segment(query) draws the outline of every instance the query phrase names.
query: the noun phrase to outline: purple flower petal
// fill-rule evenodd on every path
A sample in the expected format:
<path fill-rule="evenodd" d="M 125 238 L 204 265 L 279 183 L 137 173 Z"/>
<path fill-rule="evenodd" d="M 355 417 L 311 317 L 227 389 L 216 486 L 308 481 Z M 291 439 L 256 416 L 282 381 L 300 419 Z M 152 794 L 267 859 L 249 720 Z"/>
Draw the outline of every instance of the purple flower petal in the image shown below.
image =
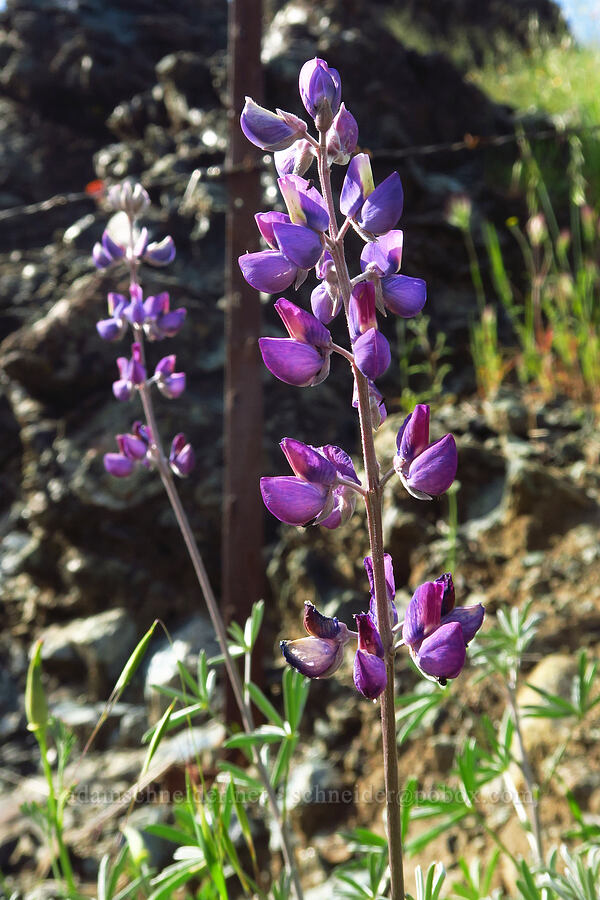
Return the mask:
<path fill-rule="evenodd" d="M 145 250 L 144 255 L 145 261 L 154 266 L 159 267 L 165 266 L 172 262 L 176 254 L 175 245 L 172 236 L 167 236 L 159 242 L 153 242 L 148 244 Z"/>
<path fill-rule="evenodd" d="M 338 637 L 342 628 L 347 631 L 345 624 L 342 626 L 336 617 L 328 617 L 319 612 L 312 603 L 305 601 L 305 607 L 303 623 L 306 630 L 310 635 L 321 638 L 330 639 L 334 639 Z"/>
<path fill-rule="evenodd" d="M 396 441 L 398 450 L 398 454 L 403 464 L 410 464 L 416 456 L 424 451 L 429 444 L 429 432 L 430 410 L 429 406 L 425 404 L 417 404 L 413 412 L 405 420 L 398 433 Z"/>
<path fill-rule="evenodd" d="M 306 481 L 329 486 L 335 482 L 337 473 L 335 466 L 322 454 L 310 446 L 291 438 L 285 438 L 280 442 L 280 446 L 296 476 Z"/>
<path fill-rule="evenodd" d="M 320 235 L 311 229 L 302 225 L 280 223 L 272 226 L 280 251 L 299 268 L 309 269 L 316 265 L 320 258 L 323 250 Z"/>
<path fill-rule="evenodd" d="M 389 367 L 391 360 L 391 353 L 388 341 L 376 328 L 371 328 L 355 340 L 353 350 L 356 364 L 361 372 L 368 378 L 373 380 L 381 376 Z"/>
<path fill-rule="evenodd" d="M 336 640 L 331 640 L 314 637 L 308 637 L 293 641 L 282 641 L 280 645 L 284 657 L 289 664 L 303 675 L 312 678 L 326 678 L 333 674 L 340 666 L 343 660 L 344 644 Z"/>
<path fill-rule="evenodd" d="M 109 267 L 114 261 L 112 257 L 108 254 L 106 252 L 100 243 L 96 243 L 93 247 L 92 252 L 93 262 L 97 268 L 102 269 Z"/>
<path fill-rule="evenodd" d="M 455 603 L 455 590 L 451 573 L 445 573 L 436 580 L 436 583 L 441 583 L 443 587 L 443 598 L 441 610 L 442 617 L 444 617 L 454 609 Z"/>
<path fill-rule="evenodd" d="M 104 455 L 104 466 L 107 472 L 115 477 L 123 478 L 132 474 L 135 464 L 133 460 L 126 457 L 121 454 L 115 453 L 108 453 Z"/>
<path fill-rule="evenodd" d="M 322 378 L 324 363 L 327 362 L 318 350 L 311 345 L 290 339 L 265 337 L 259 339 L 259 344 L 264 363 L 271 373 L 284 382 L 296 386 L 302 387 L 317 384 Z"/>
<path fill-rule="evenodd" d="M 312 521 L 322 510 L 327 501 L 329 490 L 325 485 L 309 483 L 293 476 L 282 476 L 278 477 L 263 477 L 260 481 L 260 487 L 264 503 L 269 511 L 281 521 L 291 525 L 305 525 Z"/>
<path fill-rule="evenodd" d="M 417 664 L 425 673 L 436 678 L 455 678 L 460 674 L 465 662 L 466 652 L 462 629 L 458 622 L 452 622 L 441 626 L 432 634 L 423 641 L 416 655 Z"/>
<path fill-rule="evenodd" d="M 377 241 L 366 243 L 361 254 L 361 268 L 363 272 L 368 268 L 372 269 L 382 277 L 392 274 L 400 270 L 403 247 L 403 232 L 399 230 L 392 230 L 379 237 Z"/>
<path fill-rule="evenodd" d="M 374 191 L 374 183 L 370 161 L 367 154 L 361 153 L 353 157 L 348 167 L 340 196 L 340 209 L 342 214 L 350 218 L 355 218 L 361 209 L 366 199 Z"/>
<path fill-rule="evenodd" d="M 472 606 L 456 608 L 449 613 L 443 616 L 442 624 L 458 622 L 461 627 L 465 646 L 472 640 L 482 624 L 485 612 L 484 607 L 480 604 L 476 604 Z"/>
<path fill-rule="evenodd" d="M 315 118 L 325 102 L 328 103 L 333 115 L 337 114 L 341 99 L 341 81 L 338 70 L 331 68 L 323 59 L 315 58 L 308 61 L 302 66 L 299 76 L 299 88 L 302 101 L 308 113 Z"/>
<path fill-rule="evenodd" d="M 407 646 L 412 647 L 417 645 L 440 625 L 443 593 L 443 586 L 436 582 L 426 582 L 417 588 L 410 601 L 406 613 L 402 633 L 403 640 Z"/>
<path fill-rule="evenodd" d="M 358 126 L 354 117 L 346 108 L 343 102 L 338 112 L 334 119 L 330 128 L 327 133 L 327 151 L 330 162 L 342 165 L 346 165 L 355 149 L 358 139 Z"/>
<path fill-rule="evenodd" d="M 411 318 L 417 315 L 424 307 L 427 295 L 426 288 L 426 282 L 422 279 L 401 275 L 388 275 L 381 280 L 381 287 L 384 304 L 389 311 L 403 318 Z"/>
<path fill-rule="evenodd" d="M 279 298 L 274 305 L 275 309 L 282 320 L 290 337 L 295 340 L 300 341 L 325 349 L 331 347 L 331 334 L 316 317 L 284 298 Z"/>
<path fill-rule="evenodd" d="M 358 649 L 355 655 L 353 674 L 353 679 L 356 687 L 368 700 L 376 700 L 385 689 L 387 682 L 387 677 L 385 661 L 379 657 Z"/>
<path fill-rule="evenodd" d="M 304 123 L 295 126 L 292 119 L 287 119 L 258 105 L 250 98 L 246 98 L 246 102 L 240 118 L 241 129 L 248 140 L 256 146 L 264 150 L 273 151 L 285 149 L 295 142 L 306 130 L 306 124 Z"/>
<path fill-rule="evenodd" d="M 352 480 L 359 484 L 361 483 L 358 478 L 350 456 L 340 448 L 334 445 L 326 445 L 316 448 L 319 452 L 326 456 L 335 466 L 340 475 L 345 478 Z"/>
<path fill-rule="evenodd" d="M 261 235 L 267 243 L 273 249 L 277 250 L 277 242 L 273 230 L 273 225 L 283 223 L 290 224 L 290 218 L 287 214 L 276 211 L 271 211 L 264 213 L 257 213 L 255 216 L 256 223 Z"/>
<path fill-rule="evenodd" d="M 125 333 L 127 326 L 124 321 L 120 321 L 114 318 L 107 319 L 96 322 L 96 328 L 100 337 L 104 340 L 114 342 L 120 339 Z"/>
<path fill-rule="evenodd" d="M 318 190 L 302 177 L 295 175 L 287 175 L 278 179 L 278 184 L 285 201 L 292 223 L 298 225 L 304 225 L 315 231 L 324 232 L 329 226 L 329 216 L 326 204 Z"/>
<path fill-rule="evenodd" d="M 356 500 L 357 496 L 355 491 L 344 485 L 334 488 L 332 493 L 333 507 L 330 513 L 323 518 L 319 517 L 315 523 L 332 530 L 344 524 L 350 519 L 354 512 L 356 507 Z"/>
<path fill-rule="evenodd" d="M 186 309 L 182 307 L 175 310 L 167 312 L 159 317 L 157 325 L 162 337 L 172 337 L 180 331 L 187 314 Z"/>
<path fill-rule="evenodd" d="M 397 172 L 393 172 L 368 195 L 357 219 L 359 225 L 368 232 L 380 235 L 393 229 L 402 213 L 403 205 L 403 190 L 400 178 Z"/>
<path fill-rule="evenodd" d="M 267 293 L 277 293 L 286 289 L 296 280 L 298 268 L 280 252 L 273 250 L 244 254 L 238 260 L 242 274 L 246 281 L 257 290 Z"/>
<path fill-rule="evenodd" d="M 373 619 L 370 613 L 362 613 L 355 616 L 358 632 L 358 648 L 363 651 L 383 658 L 384 654 L 383 650 L 383 646 L 379 632 Z"/>
<path fill-rule="evenodd" d="M 315 151 L 311 144 L 305 140 L 298 140 L 295 144 L 288 148 L 274 153 L 274 163 L 279 176 L 282 177 L 285 175 L 292 174 L 303 176 L 312 163 L 315 157 Z"/>
<path fill-rule="evenodd" d="M 375 296 L 375 286 L 370 282 L 361 282 L 352 289 L 349 303 L 348 316 L 351 339 L 354 341 L 361 334 L 363 334 L 370 329 L 377 328 Z"/>
<path fill-rule="evenodd" d="M 139 461 L 145 458 L 148 448 L 147 442 L 132 434 L 124 434 L 122 435 L 117 435 L 117 439 L 122 455 L 132 460 Z"/>
<path fill-rule="evenodd" d="M 456 444 L 453 436 L 448 434 L 425 449 L 410 465 L 407 478 L 407 483 L 411 488 L 433 496 L 439 496 L 449 489 L 456 475 L 458 461 Z"/>
<path fill-rule="evenodd" d="M 342 307 L 342 299 L 340 293 L 336 290 L 336 297 L 334 298 L 324 282 L 314 288 L 311 294 L 311 307 L 315 316 L 322 324 L 327 325 L 337 316 Z"/>
<path fill-rule="evenodd" d="M 186 385 L 186 375 L 182 372 L 176 372 L 164 379 L 157 380 L 157 387 L 162 394 L 169 399 L 176 399 L 184 392 Z"/>

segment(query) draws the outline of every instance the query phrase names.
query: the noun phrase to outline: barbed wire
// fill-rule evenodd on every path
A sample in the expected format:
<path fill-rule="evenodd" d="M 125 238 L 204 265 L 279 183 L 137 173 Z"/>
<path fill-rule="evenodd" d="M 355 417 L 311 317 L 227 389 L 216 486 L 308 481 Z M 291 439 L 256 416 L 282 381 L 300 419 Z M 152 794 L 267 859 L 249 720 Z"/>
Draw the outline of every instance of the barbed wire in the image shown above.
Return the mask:
<path fill-rule="evenodd" d="M 383 148 L 368 153 L 374 159 L 399 159 L 445 153 L 482 150 L 518 142 L 523 139 L 551 139 L 562 140 L 574 135 L 591 134 L 600 132 L 600 123 L 594 125 L 563 128 L 550 127 L 529 131 L 522 129 L 509 133 L 493 135 L 473 135 L 467 132 L 462 140 L 409 146 L 404 148 Z M 182 200 L 182 206 L 189 200 L 198 183 L 206 181 L 221 180 L 230 175 L 248 173 L 265 170 L 272 164 L 270 158 L 264 157 L 257 161 L 249 160 L 236 166 L 215 164 L 205 167 L 198 167 L 190 175 Z M 44 212 L 84 200 L 97 203 L 100 195 L 84 191 L 58 194 L 40 202 L 13 207 L 0 211 L 0 222 L 16 217 Z M 162 179 L 157 183 L 162 187 L 182 181 L 183 174 Z"/>

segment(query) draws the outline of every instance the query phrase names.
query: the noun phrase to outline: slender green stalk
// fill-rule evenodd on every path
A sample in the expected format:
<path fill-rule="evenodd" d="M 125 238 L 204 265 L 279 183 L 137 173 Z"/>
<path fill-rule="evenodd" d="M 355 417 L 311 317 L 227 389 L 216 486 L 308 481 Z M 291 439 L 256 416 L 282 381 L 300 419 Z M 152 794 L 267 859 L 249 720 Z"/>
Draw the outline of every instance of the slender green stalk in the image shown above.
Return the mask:
<path fill-rule="evenodd" d="M 48 812 L 57 846 L 61 872 L 67 887 L 70 898 L 80 897 L 76 888 L 74 876 L 68 852 L 64 843 L 62 833 L 62 817 L 59 813 L 57 804 L 51 767 L 48 758 L 48 750 L 45 729 L 38 729 L 36 734 L 41 756 L 44 773 L 48 786 Z"/>
<path fill-rule="evenodd" d="M 219 643 L 225 666 L 245 732 L 250 733 L 254 731 L 255 725 L 251 707 L 245 700 L 243 684 L 237 666 L 230 653 L 226 628 L 214 593 L 188 518 L 180 499 L 168 461 L 162 446 L 153 405 L 150 385 L 145 383 L 139 386 L 139 392 L 147 424 L 151 434 L 151 448 L 158 472 L 168 497 L 189 555 Z M 285 819 L 281 811 L 276 794 L 257 748 L 252 746 L 253 760 L 267 797 L 271 811 L 279 831 L 284 862 L 294 886 L 297 900 L 303 900 L 303 892 Z M 136 337 L 141 346 L 142 360 L 145 366 L 143 331 L 140 326 L 136 326 Z M 137 261 L 133 259 L 130 263 L 131 284 L 137 284 Z M 134 242 L 133 219 L 130 219 L 131 231 L 131 247 Z"/>
<path fill-rule="evenodd" d="M 380 479 L 380 471 L 375 449 L 367 378 L 353 365 L 353 371 L 356 378 L 363 459 L 367 482 L 367 493 L 365 498 L 373 571 L 378 626 L 383 645 L 387 676 L 387 684 L 380 700 L 390 874 L 390 900 L 405 900 L 401 822 L 401 803 L 399 782 L 394 693 L 394 638 L 391 626 L 385 577 L 382 514 L 383 486 Z M 330 218 L 329 235 L 332 243 L 331 249 L 346 314 L 348 310 L 352 288 L 343 247 L 344 233 L 338 231 L 329 170 L 327 163 L 326 134 L 321 130 L 318 154 L 318 167 L 323 195 L 326 201 Z"/>

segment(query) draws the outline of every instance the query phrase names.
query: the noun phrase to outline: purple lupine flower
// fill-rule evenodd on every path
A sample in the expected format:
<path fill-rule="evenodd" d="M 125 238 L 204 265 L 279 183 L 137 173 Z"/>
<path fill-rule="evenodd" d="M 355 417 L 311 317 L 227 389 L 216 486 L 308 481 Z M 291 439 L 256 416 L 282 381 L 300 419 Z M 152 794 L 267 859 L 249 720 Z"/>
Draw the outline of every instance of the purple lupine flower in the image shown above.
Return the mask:
<path fill-rule="evenodd" d="M 155 370 L 153 378 L 160 392 L 169 399 L 176 399 L 182 394 L 185 389 L 186 383 L 186 377 L 184 372 L 175 372 L 176 356 L 173 354 L 162 358 L 157 364 Z"/>
<path fill-rule="evenodd" d="M 386 409 L 383 396 L 376 386 L 371 380 L 367 379 L 369 395 L 369 400 L 371 415 L 371 425 L 376 431 L 387 418 L 387 409 Z M 352 406 L 357 409 L 359 404 L 358 397 L 358 389 L 356 379 L 354 379 Z"/>
<path fill-rule="evenodd" d="M 94 244 L 92 251 L 93 260 L 97 268 L 101 269 L 106 268 L 125 257 L 126 253 L 126 247 L 116 242 L 111 236 L 107 228 L 103 232 L 101 242 Z"/>
<path fill-rule="evenodd" d="M 344 648 L 351 636 L 346 625 L 336 618 L 326 617 L 317 610 L 312 603 L 305 602 L 304 627 L 310 637 L 292 641 L 281 641 L 280 646 L 284 657 L 289 664 L 303 675 L 312 678 L 328 678 L 340 667 L 343 659 Z"/>
<path fill-rule="evenodd" d="M 395 594 L 395 583 L 392 558 L 389 553 L 384 553 L 384 559 L 385 577 L 387 596 L 389 604 L 390 614 L 390 625 L 393 627 L 398 621 L 398 613 L 394 602 Z M 375 599 L 375 589 L 372 557 L 368 556 L 364 559 L 364 566 L 369 580 L 370 590 L 370 614 L 376 626 L 378 627 L 378 621 L 376 604 Z"/>
<path fill-rule="evenodd" d="M 370 273 L 377 276 L 378 287 L 383 305 L 391 312 L 405 318 L 411 318 L 421 311 L 426 301 L 426 282 L 421 279 L 397 274 L 401 266 L 403 243 L 403 232 L 399 230 L 392 230 L 380 236 L 377 241 L 366 243 L 361 255 L 361 268 L 363 272 Z"/>
<path fill-rule="evenodd" d="M 171 263 L 175 257 L 176 253 L 174 241 L 171 236 L 167 236 L 159 242 L 152 242 L 147 245 L 143 254 L 143 259 L 150 264 L 156 267 L 162 267 Z"/>
<path fill-rule="evenodd" d="M 118 340 L 124 335 L 127 330 L 128 324 L 123 312 L 128 304 L 126 297 L 118 293 L 110 292 L 108 295 L 108 306 L 109 318 L 101 320 L 95 324 L 99 335 L 102 339 L 113 342 Z"/>
<path fill-rule="evenodd" d="M 368 699 L 373 700 L 377 699 L 384 690 L 387 683 L 386 667 L 382 642 L 376 625 L 370 613 L 363 613 L 355 616 L 358 630 L 358 647 L 354 662 L 353 677 L 356 688 Z"/>
<path fill-rule="evenodd" d="M 292 224 L 302 225 L 321 233 L 326 231 L 329 225 L 329 215 L 326 203 L 320 193 L 310 182 L 298 175 L 286 175 L 278 179 L 278 184 L 286 205 Z"/>
<path fill-rule="evenodd" d="M 401 181 L 397 172 L 393 173 L 375 188 L 369 157 L 363 153 L 353 157 L 347 170 L 340 198 L 340 211 L 354 221 L 359 230 L 369 235 L 381 235 L 393 229 L 402 213 L 403 205 L 403 191 Z"/>
<path fill-rule="evenodd" d="M 240 119 L 241 128 L 247 139 L 256 146 L 267 151 L 279 151 L 289 147 L 306 133 L 307 127 L 305 122 L 292 114 L 279 110 L 274 113 L 255 103 L 251 98 L 247 97 Z"/>
<path fill-rule="evenodd" d="M 327 376 L 329 372 L 332 339 L 330 333 L 317 318 L 284 298 L 280 298 L 274 305 L 288 332 L 290 338 L 259 338 L 259 345 L 265 365 L 275 376 L 286 383 L 298 386 L 314 386 L 322 382 Z"/>
<path fill-rule="evenodd" d="M 346 165 L 355 149 L 358 141 L 358 127 L 355 119 L 342 102 L 338 112 L 334 119 L 330 128 L 327 133 L 327 150 L 329 162 L 333 164 Z"/>
<path fill-rule="evenodd" d="M 279 176 L 289 175 L 290 174 L 303 176 L 310 167 L 316 155 L 315 148 L 307 141 L 302 139 L 297 141 L 289 148 L 275 152 L 273 157 L 276 169 Z"/>
<path fill-rule="evenodd" d="M 304 107 L 314 120 L 320 115 L 325 119 L 329 119 L 324 130 L 328 128 L 331 123 L 331 119 L 337 112 L 340 106 L 341 98 L 341 79 L 338 71 L 328 66 L 326 62 L 318 57 L 306 62 L 302 67 L 299 74 L 299 86 L 300 94 Z"/>
<path fill-rule="evenodd" d="M 409 648 L 412 657 L 419 668 L 425 675 L 437 679 L 443 684 L 449 678 L 456 678 L 464 666 L 466 655 L 466 647 L 480 628 L 484 617 L 484 608 L 480 603 L 467 607 L 454 608 L 454 588 L 451 575 L 447 573 L 435 581 L 422 584 L 415 592 L 407 609 L 402 632 L 403 641 Z"/>
<path fill-rule="evenodd" d="M 142 356 L 141 345 L 137 342 L 132 345 L 132 353 L 131 358 L 121 357 L 117 358 L 117 365 L 119 370 L 120 378 L 113 383 L 113 393 L 117 400 L 122 401 L 126 401 L 131 398 L 136 388 L 146 380 L 146 371 L 142 363 Z"/>
<path fill-rule="evenodd" d="M 349 305 L 348 318 L 355 362 L 360 371 L 370 380 L 374 380 L 382 375 L 390 365 L 391 357 L 390 347 L 387 340 L 378 329 L 375 308 L 375 288 L 371 282 L 361 282 L 353 288 Z"/>
<path fill-rule="evenodd" d="M 136 283 L 130 284 L 130 302 L 123 311 L 125 318 L 134 326 L 143 324 L 145 320 L 145 311 L 141 286 Z"/>
<path fill-rule="evenodd" d="M 270 294 L 282 291 L 291 286 L 294 282 L 298 282 L 299 270 L 282 252 L 274 250 L 268 250 L 251 253 L 247 253 L 237 258 L 243 276 L 248 283 L 257 290 Z"/>
<path fill-rule="evenodd" d="M 336 528 L 350 517 L 354 508 L 354 502 L 350 495 L 356 493 L 350 486 L 338 483 L 338 477 L 360 484 L 349 456 L 341 449 L 332 445 L 313 447 L 293 439 L 284 438 L 280 445 L 293 471 L 295 476 L 262 477 L 260 483 L 262 497 L 267 508 L 279 520 L 291 525 L 321 524 L 328 528 Z"/>
<path fill-rule="evenodd" d="M 322 324 L 327 325 L 338 315 L 342 307 L 342 297 L 337 285 L 332 285 L 324 280 L 311 291 L 311 307 L 314 314 Z"/>
<path fill-rule="evenodd" d="M 173 337 L 181 328 L 186 317 L 186 309 L 182 307 L 170 311 L 170 301 L 168 292 L 162 292 L 154 296 L 148 296 L 144 302 L 144 332 L 150 341 L 159 341 L 167 337 Z"/>
<path fill-rule="evenodd" d="M 138 421 L 132 425 L 132 433 L 126 434 L 120 434 L 116 436 L 117 443 L 119 447 L 119 453 L 108 453 L 104 455 L 104 465 L 107 472 L 116 477 L 128 477 L 134 470 L 136 463 L 141 463 L 146 466 L 150 466 L 149 451 L 151 441 L 149 430 Z"/>
<path fill-rule="evenodd" d="M 195 455 L 192 447 L 183 433 L 179 433 L 173 439 L 169 456 L 169 465 L 173 472 L 180 477 L 185 477 L 189 475 L 195 466 Z"/>
<path fill-rule="evenodd" d="M 417 499 L 430 499 L 447 491 L 454 480 L 457 468 L 457 450 L 454 438 L 450 433 L 437 441 L 429 444 L 429 426 L 430 408 L 424 404 L 418 404 L 410 415 L 405 420 L 397 436 L 397 451 L 393 462 L 394 468 L 408 492 Z"/>

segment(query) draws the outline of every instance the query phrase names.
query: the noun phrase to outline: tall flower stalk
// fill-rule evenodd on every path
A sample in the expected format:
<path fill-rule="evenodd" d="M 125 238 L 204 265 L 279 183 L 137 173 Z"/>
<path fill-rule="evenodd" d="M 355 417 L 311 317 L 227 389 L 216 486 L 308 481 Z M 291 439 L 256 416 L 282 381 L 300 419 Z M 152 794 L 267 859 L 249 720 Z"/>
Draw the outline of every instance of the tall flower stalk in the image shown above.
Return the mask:
<path fill-rule="evenodd" d="M 179 397 L 185 389 L 185 374 L 175 371 L 175 356 L 169 355 L 159 361 L 151 378 L 147 378 L 146 340 L 153 342 L 174 336 L 184 324 L 186 309 L 171 310 L 167 293 L 144 299 L 139 272 L 142 261 L 158 267 L 166 265 L 175 257 L 175 247 L 170 236 L 159 243 L 149 243 L 146 229 L 138 229 L 138 219 L 150 203 L 148 195 L 139 184 L 134 187 L 127 183 L 110 188 L 107 200 L 116 214 L 93 251 L 94 262 L 98 268 L 105 269 L 119 262 L 127 265 L 130 277 L 129 298 L 113 293 L 108 298 L 109 318 L 97 323 L 99 336 L 108 341 L 120 340 L 131 328 L 134 340 L 130 359 L 122 357 L 117 360 L 120 378 L 112 384 L 116 400 L 130 401 L 138 392 L 146 422 L 134 422 L 131 433 L 117 436 L 118 453 L 107 453 L 104 458 L 105 469 L 114 477 L 128 477 L 138 464 L 156 470 L 161 479 L 190 557 L 218 640 L 244 730 L 249 734 L 256 730 L 252 709 L 245 695 L 241 677 L 230 652 L 226 628 L 188 518 L 178 493 L 174 476 L 185 477 L 192 471 L 195 461 L 193 449 L 181 432 L 173 438 L 168 457 L 163 447 L 154 409 L 153 386 L 169 399 Z M 273 785 L 256 746 L 252 745 L 253 759 L 280 834 L 283 857 L 298 900 L 302 900 L 303 894 L 290 839 Z"/>
<path fill-rule="evenodd" d="M 356 614 L 356 631 L 306 604 L 304 624 L 308 637 L 281 643 L 285 661 L 312 679 L 330 677 L 340 667 L 347 644 L 355 641 L 354 683 L 365 697 L 380 703 L 385 786 L 391 900 L 405 900 L 394 690 L 394 659 L 397 648 L 406 646 L 423 675 L 443 682 L 458 675 L 465 661 L 465 647 L 483 622 L 482 606 L 454 609 L 454 588 L 450 573 L 417 588 L 402 623 L 398 623 L 392 560 L 384 551 L 382 507 L 384 489 L 395 473 L 412 497 L 425 501 L 444 493 L 451 485 L 457 469 L 457 449 L 451 434 L 429 443 L 429 407 L 418 405 L 399 430 L 393 466 L 383 473 L 375 451 L 374 432 L 388 415 L 375 382 L 391 363 L 390 347 L 377 325 L 377 310 L 409 318 L 420 313 L 426 299 L 425 281 L 399 274 L 404 234 L 396 228 L 403 206 L 403 188 L 396 172 L 375 187 L 368 155 L 355 152 L 359 126 L 341 101 L 340 74 L 318 57 L 303 65 L 299 78 L 300 97 L 317 130 L 318 139 L 309 134 L 307 123 L 288 112 L 265 110 L 248 98 L 240 120 L 246 138 L 264 150 L 273 151 L 286 211 L 259 213 L 254 217 L 269 249 L 239 257 L 240 268 L 248 283 L 269 294 L 300 286 L 314 267 L 320 283 L 311 294 L 312 315 L 282 297 L 274 305 L 288 333 L 288 338 L 261 338 L 260 345 L 265 366 L 283 382 L 301 387 L 316 386 L 328 376 L 333 353 L 342 356 L 350 365 L 354 383 L 353 405 L 358 408 L 365 486 L 360 483 L 348 454 L 334 445 L 315 447 L 287 437 L 280 444 L 294 475 L 261 478 L 261 489 L 265 505 L 278 519 L 292 525 L 319 524 L 327 528 L 338 528 L 352 515 L 358 498 L 364 498 L 371 554 L 364 561 L 370 584 L 369 612 Z M 359 275 L 351 279 L 344 248 L 345 235 L 352 227 L 365 242 Z M 348 165 L 339 204 L 344 221 L 338 224 L 331 179 L 332 164 Z M 350 343 L 349 350 L 335 343 L 327 327 L 344 308 Z M 303 177 L 316 159 L 320 191 Z"/>

